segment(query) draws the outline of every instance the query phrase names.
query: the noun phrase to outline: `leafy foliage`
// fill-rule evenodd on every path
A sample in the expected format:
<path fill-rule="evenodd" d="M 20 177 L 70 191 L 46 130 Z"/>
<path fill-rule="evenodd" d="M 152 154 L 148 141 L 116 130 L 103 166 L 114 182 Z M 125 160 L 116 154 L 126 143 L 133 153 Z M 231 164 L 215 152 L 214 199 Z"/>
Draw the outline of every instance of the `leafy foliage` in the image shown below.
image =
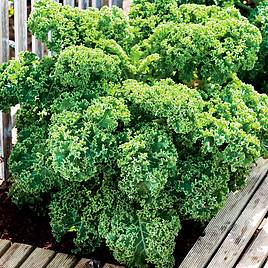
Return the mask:
<path fill-rule="evenodd" d="M 122 10 L 114 6 L 111 10 L 107 7 L 103 7 L 99 12 L 97 9 L 90 8 L 87 10 L 82 10 L 68 6 L 63 6 L 51 1 L 41 1 L 35 4 L 35 9 L 29 20 L 29 28 L 37 38 L 45 43 L 50 50 L 57 52 L 71 45 L 83 45 L 94 48 L 99 42 L 110 39 L 114 40 L 124 48 L 128 46 L 133 37 L 130 30 L 126 17 L 124 15 Z"/>
<path fill-rule="evenodd" d="M 258 90 L 258 91 L 268 93 L 268 69 L 267 65 L 268 59 L 268 2 L 263 0 L 257 7 L 257 8 L 252 11 L 249 17 L 251 23 L 259 28 L 262 34 L 262 42 L 260 46 L 260 50 L 258 54 L 258 60 L 252 71 L 248 72 L 242 73 L 241 77 L 248 82 L 252 83 Z"/>
<path fill-rule="evenodd" d="M 157 54 L 160 56 L 152 68 L 150 75 L 163 78 L 171 77 L 176 80 L 189 82 L 194 79 L 223 84 L 228 79 L 228 75 L 237 72 L 241 69 L 246 70 L 252 69 L 257 58 L 256 54 L 258 51 L 261 40 L 260 34 L 258 30 L 244 19 L 233 18 L 232 14 L 226 15 L 226 20 L 216 18 L 212 15 L 212 19 L 205 18 L 205 14 L 209 15 L 209 12 L 200 14 L 195 10 L 193 5 L 181 5 L 178 11 L 182 10 L 182 19 L 180 24 L 168 23 L 160 25 L 148 39 L 145 44 L 145 56 L 153 54 Z M 206 9 L 211 10 L 211 8 Z"/>
<path fill-rule="evenodd" d="M 116 260 L 131 267 L 147 267 L 149 263 L 157 267 L 173 267 L 176 236 L 181 229 L 180 220 L 189 219 L 207 223 L 223 205 L 230 191 L 239 189 L 245 182 L 252 163 L 261 156 L 268 157 L 268 96 L 255 91 L 254 87 L 239 79 L 257 63 L 253 72 L 266 71 L 259 53 L 267 53 L 264 46 L 265 22 L 261 19 L 261 33 L 258 28 L 259 15 L 266 17 L 259 6 L 252 18 L 255 27 L 233 7 L 225 7 L 178 3 L 174 0 L 163 1 L 135 0 L 128 18 L 117 8 L 90 9 L 85 11 L 58 4 L 51 0 L 41 0 L 36 3 L 34 12 L 30 16 L 29 25 L 33 33 L 53 51 L 53 57 L 38 58 L 33 53 L 25 52 L 18 58 L 0 66 L 0 108 L 5 111 L 18 102 L 21 106 L 17 119 L 18 142 L 13 149 L 9 164 L 13 179 L 10 195 L 17 204 L 48 210 L 54 235 L 58 241 L 67 232 L 74 232 L 74 241 L 78 251 L 92 251 L 105 244 L 112 250 Z"/>

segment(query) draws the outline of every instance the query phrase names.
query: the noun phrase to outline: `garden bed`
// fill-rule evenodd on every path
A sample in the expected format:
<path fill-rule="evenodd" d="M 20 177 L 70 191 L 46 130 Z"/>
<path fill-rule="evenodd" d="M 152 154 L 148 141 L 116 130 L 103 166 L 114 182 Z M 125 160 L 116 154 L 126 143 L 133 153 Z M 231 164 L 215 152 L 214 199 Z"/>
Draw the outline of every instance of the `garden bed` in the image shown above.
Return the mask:
<path fill-rule="evenodd" d="M 0 223 L 0 239 L 4 239 L 9 240 L 14 243 L 18 243 L 29 244 L 33 246 L 65 253 L 69 255 L 73 253 L 74 246 L 72 242 L 72 235 L 66 235 L 60 243 L 56 243 L 51 232 L 51 228 L 49 224 L 49 217 L 40 216 L 28 208 L 19 209 L 11 200 L 8 196 L 8 183 L 4 183 L 0 188 L 0 216 L 1 214 Z M 179 234 L 177 240 L 175 252 L 176 260 L 176 265 L 179 265 L 199 237 L 202 234 L 205 227 L 192 221 L 186 221 L 182 222 L 183 228 Z M 107 248 L 102 247 L 93 254 L 89 255 L 80 255 L 80 257 L 90 258 L 91 259 L 100 261 L 102 264 L 107 263 L 117 263 L 114 259 L 111 252 Z"/>

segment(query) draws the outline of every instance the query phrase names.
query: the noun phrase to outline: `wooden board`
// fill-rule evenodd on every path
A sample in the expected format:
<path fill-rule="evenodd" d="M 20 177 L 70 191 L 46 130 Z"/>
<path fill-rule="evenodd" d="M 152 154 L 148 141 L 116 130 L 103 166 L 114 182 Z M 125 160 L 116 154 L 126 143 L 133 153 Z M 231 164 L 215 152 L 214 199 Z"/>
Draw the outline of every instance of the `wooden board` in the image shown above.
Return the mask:
<path fill-rule="evenodd" d="M 0 179 L 0 185 L 2 184 L 4 180 L 8 177 L 7 162 L 11 151 L 12 143 L 12 126 L 11 117 L 10 113 L 1 113 L 0 111 L 0 164 L 1 168 Z"/>
<path fill-rule="evenodd" d="M 7 169 L 7 159 L 10 153 L 11 143 L 11 131 L 10 126 L 11 128 L 10 114 L 6 113 L 0 113 L 0 186 L 8 176 Z M 8 7 L 8 0 L 0 0 L 0 19 L 1 23 L 0 26 L 0 64 L 7 61 L 9 58 L 9 30 Z"/>
<path fill-rule="evenodd" d="M 262 267 L 268 256 L 268 223 L 267 219 L 265 224 L 258 235 L 245 253 L 241 259 L 236 267 L 237 268 L 243 268 L 247 267 L 254 268 L 258 268 Z"/>
<path fill-rule="evenodd" d="M 268 175 L 254 195 L 235 223 L 234 225 L 215 255 L 207 267 L 209 268 L 222 267 L 222 268 L 233 267 L 253 235 L 256 230 L 265 216 L 268 210 Z"/>
<path fill-rule="evenodd" d="M 69 5 L 73 7 L 75 6 L 75 0 L 65 0 L 63 1 L 64 5 Z"/>
<path fill-rule="evenodd" d="M 106 264 L 102 267 L 105 268 L 124 268 L 124 266 L 119 266 L 110 264 Z"/>
<path fill-rule="evenodd" d="M 0 257 L 2 257 L 2 256 L 8 249 L 11 245 L 11 242 L 7 240 L 0 240 Z"/>
<path fill-rule="evenodd" d="M 0 64 L 7 61 L 9 58 L 9 29 L 8 10 L 8 0 L 1 0 L 0 3 L 0 19 L 1 23 L 0 28 Z"/>
<path fill-rule="evenodd" d="M 15 29 L 15 57 L 17 58 L 20 52 L 23 51 L 27 50 L 27 0 L 14 0 L 14 9 Z"/>
<path fill-rule="evenodd" d="M 92 0 L 91 3 L 92 3 L 92 7 L 96 8 L 100 8 L 102 5 L 103 0 Z"/>
<path fill-rule="evenodd" d="M 78 7 L 82 9 L 87 9 L 89 6 L 89 0 L 78 0 Z"/>
<path fill-rule="evenodd" d="M 251 198 L 267 173 L 268 165 L 268 160 L 261 159 L 257 161 L 257 165 L 252 171 L 249 179 L 247 184 L 245 188 L 239 192 L 230 194 L 225 206 L 209 223 L 205 230 L 205 236 L 199 238 L 195 244 L 191 249 L 186 257 L 180 265 L 179 268 L 190 268 L 188 267 L 201 268 L 206 267 L 212 256 L 218 248 L 245 207 L 248 202 Z"/>
<path fill-rule="evenodd" d="M 78 260 L 76 257 L 61 253 L 58 253 L 52 260 L 48 265 L 47 268 L 72 268 L 77 264 Z"/>
<path fill-rule="evenodd" d="M 92 260 L 83 258 L 83 260 L 82 258 L 74 268 L 95 268 L 94 264 Z"/>
<path fill-rule="evenodd" d="M 32 252 L 33 248 L 32 246 L 23 244 L 13 243 L 11 246 L 6 252 L 0 259 L 0 267 L 7 268 L 15 268 L 19 267 L 30 254 Z"/>
<path fill-rule="evenodd" d="M 20 267 L 21 268 L 45 268 L 50 261 L 52 260 L 56 253 L 55 252 L 51 250 L 47 250 L 39 248 L 36 248 L 25 261 Z"/>
<path fill-rule="evenodd" d="M 129 13 L 131 2 L 131 0 L 123 0 L 122 8 L 123 8 L 125 14 L 127 15 Z"/>

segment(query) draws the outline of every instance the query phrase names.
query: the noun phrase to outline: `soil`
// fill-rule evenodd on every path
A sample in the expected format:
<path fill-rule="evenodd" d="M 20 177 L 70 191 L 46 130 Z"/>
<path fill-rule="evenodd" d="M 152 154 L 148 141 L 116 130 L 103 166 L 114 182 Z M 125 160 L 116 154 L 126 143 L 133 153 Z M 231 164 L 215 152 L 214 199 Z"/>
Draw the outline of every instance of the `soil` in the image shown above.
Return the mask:
<path fill-rule="evenodd" d="M 48 217 L 39 216 L 34 212 L 27 208 L 20 209 L 12 202 L 8 196 L 8 186 L 5 182 L 0 188 L 0 238 L 9 240 L 15 242 L 29 244 L 34 246 L 53 250 L 64 253 L 73 254 L 74 246 L 72 241 L 73 237 L 70 235 L 65 236 L 60 243 L 56 243 L 52 235 Z M 190 221 L 182 221 L 182 230 L 178 236 L 174 256 L 176 256 L 176 267 L 183 260 L 187 253 L 202 233 L 205 228 L 198 224 Z M 100 267 L 102 264 L 107 263 L 117 264 L 113 257 L 111 252 L 106 248 L 104 247 L 94 252 L 92 255 L 80 255 L 80 257 L 85 257 L 95 260 L 96 267 Z"/>

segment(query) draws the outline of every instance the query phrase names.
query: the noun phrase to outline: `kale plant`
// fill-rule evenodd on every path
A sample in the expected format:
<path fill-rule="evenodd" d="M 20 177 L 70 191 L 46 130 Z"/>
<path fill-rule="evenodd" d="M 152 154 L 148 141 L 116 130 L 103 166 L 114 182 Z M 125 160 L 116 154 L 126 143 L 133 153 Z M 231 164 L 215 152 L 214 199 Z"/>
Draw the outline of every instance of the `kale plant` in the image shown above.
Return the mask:
<path fill-rule="evenodd" d="M 253 86 L 240 79 L 242 73 L 251 72 L 258 58 L 257 66 L 261 66 L 257 55 L 263 50 L 263 34 L 233 7 L 228 8 L 191 4 L 178 5 L 176 1 L 135 1 L 127 18 L 119 8 L 91 9 L 85 11 L 58 4 L 51 0 L 39 0 L 29 18 L 30 30 L 53 51 L 54 56 L 41 59 L 29 52 L 22 53 L 18 59 L 10 61 L 0 66 L 0 109 L 7 110 L 18 102 L 21 106 L 17 116 L 18 140 L 8 161 L 12 177 L 11 197 L 18 205 L 31 207 L 49 213 L 53 233 L 58 242 L 67 231 L 74 233 L 74 242 L 78 251 L 91 252 L 105 244 L 109 247 L 118 261 L 130 267 L 146 267 L 150 264 L 160 268 L 174 266 L 174 251 L 176 238 L 181 228 L 181 220 L 194 220 L 206 224 L 222 207 L 229 193 L 242 187 L 245 183 L 252 164 L 258 157 L 268 157 L 268 96 L 257 92 Z"/>
<path fill-rule="evenodd" d="M 241 78 L 250 83 L 254 85 L 258 91 L 263 92 L 267 94 L 268 92 L 268 2 L 263 0 L 257 7 L 251 11 L 251 13 L 249 17 L 249 21 L 254 25 L 259 28 L 262 34 L 262 41 L 258 55 L 258 60 L 255 65 L 253 70 L 246 72 L 241 72 Z"/>

